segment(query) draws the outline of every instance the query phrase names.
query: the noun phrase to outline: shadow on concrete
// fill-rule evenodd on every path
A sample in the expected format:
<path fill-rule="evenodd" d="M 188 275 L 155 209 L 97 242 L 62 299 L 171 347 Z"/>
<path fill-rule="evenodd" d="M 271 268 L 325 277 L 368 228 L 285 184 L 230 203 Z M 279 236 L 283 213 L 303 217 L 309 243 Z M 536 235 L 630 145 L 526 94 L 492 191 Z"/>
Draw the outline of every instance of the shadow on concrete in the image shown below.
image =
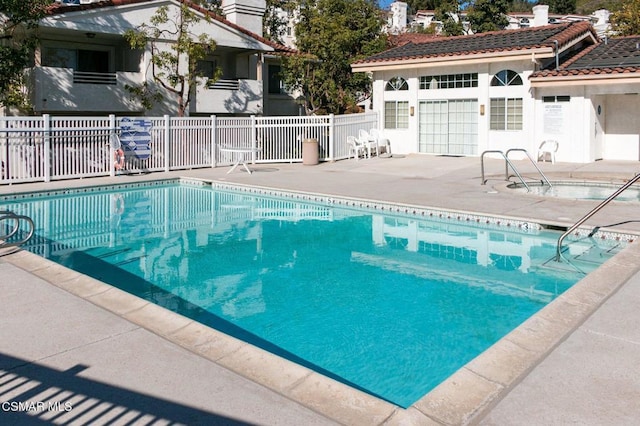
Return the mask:
<path fill-rule="evenodd" d="M 83 371 L 90 367 L 79 364 L 65 371 L 61 371 L 22 359 L 0 353 L 0 423 L 8 425 L 76 424 L 169 424 L 200 425 L 248 425 L 248 423 L 155 397 L 78 376 Z"/>

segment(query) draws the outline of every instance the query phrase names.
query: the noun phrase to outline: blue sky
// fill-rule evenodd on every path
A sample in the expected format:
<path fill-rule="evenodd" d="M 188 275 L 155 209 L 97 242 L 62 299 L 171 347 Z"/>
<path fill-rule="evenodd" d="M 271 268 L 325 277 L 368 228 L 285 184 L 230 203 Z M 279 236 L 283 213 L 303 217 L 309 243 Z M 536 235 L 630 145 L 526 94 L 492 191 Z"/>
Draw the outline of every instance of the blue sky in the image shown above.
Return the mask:
<path fill-rule="evenodd" d="M 389 5 L 395 0 L 379 0 L 379 4 L 381 8 L 385 9 L 389 7 Z"/>

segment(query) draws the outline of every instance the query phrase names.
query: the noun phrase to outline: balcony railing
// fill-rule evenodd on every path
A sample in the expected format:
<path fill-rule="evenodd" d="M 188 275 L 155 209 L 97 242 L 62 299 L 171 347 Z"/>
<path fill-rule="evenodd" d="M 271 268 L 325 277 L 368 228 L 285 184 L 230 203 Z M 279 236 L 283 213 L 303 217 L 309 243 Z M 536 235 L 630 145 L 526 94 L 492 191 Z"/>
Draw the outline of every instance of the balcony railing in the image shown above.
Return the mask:
<path fill-rule="evenodd" d="M 117 83 L 117 73 L 103 73 L 89 72 L 73 71 L 73 84 L 93 84 L 116 85 Z"/>
<path fill-rule="evenodd" d="M 240 81 L 237 79 L 220 79 L 214 83 L 207 86 L 208 89 L 215 90 L 239 90 L 240 85 Z"/>

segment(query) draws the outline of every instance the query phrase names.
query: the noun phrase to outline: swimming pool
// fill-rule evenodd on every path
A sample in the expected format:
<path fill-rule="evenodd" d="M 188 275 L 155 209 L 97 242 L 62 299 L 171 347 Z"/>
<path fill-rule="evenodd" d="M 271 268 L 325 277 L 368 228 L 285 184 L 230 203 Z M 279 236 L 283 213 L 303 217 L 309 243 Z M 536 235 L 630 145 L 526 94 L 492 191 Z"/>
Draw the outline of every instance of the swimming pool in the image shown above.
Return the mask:
<path fill-rule="evenodd" d="M 621 185 L 599 182 L 552 182 L 552 186 L 537 184 L 528 184 L 530 189 L 528 193 L 531 195 L 555 197 L 568 199 L 587 200 L 604 200 L 616 191 Z M 631 186 L 615 198 L 615 201 L 640 202 L 640 187 Z M 527 192 L 527 188 L 520 184 L 512 184 L 507 187 L 522 192 Z"/>
<path fill-rule="evenodd" d="M 35 217 L 38 231 L 31 250 L 77 270 L 138 295 L 377 396 L 406 407 L 577 281 L 582 275 L 548 262 L 554 256 L 556 233 L 545 232 L 531 224 L 355 201 L 292 196 L 286 199 L 274 198 L 269 193 L 237 192 L 200 185 L 156 185 L 135 187 L 90 188 L 81 192 L 67 191 L 42 198 L 29 195 L 5 197 L 2 205 Z M 576 244 L 573 251 L 581 251 L 580 267 L 587 271 L 599 265 L 590 243 Z"/>

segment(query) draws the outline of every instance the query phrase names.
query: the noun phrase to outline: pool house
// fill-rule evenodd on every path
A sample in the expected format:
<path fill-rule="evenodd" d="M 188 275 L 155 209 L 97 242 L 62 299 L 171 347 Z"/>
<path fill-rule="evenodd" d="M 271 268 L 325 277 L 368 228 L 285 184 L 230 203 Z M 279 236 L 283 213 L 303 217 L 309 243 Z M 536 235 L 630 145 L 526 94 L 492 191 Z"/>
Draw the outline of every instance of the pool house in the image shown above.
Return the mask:
<path fill-rule="evenodd" d="M 372 73 L 373 79 L 373 109 L 381 114 L 384 133 L 391 140 L 392 152 L 474 156 L 488 150 L 505 151 L 512 148 L 524 148 L 534 156 L 543 140 L 558 141 L 557 161 L 585 163 L 601 159 L 618 160 L 640 160 L 639 123 L 634 117 L 640 106 L 640 37 L 599 38 L 589 22 L 580 22 L 549 25 L 546 20 L 530 28 L 483 33 L 465 36 L 429 38 L 421 42 L 414 41 L 352 63 L 352 71 Z"/>

